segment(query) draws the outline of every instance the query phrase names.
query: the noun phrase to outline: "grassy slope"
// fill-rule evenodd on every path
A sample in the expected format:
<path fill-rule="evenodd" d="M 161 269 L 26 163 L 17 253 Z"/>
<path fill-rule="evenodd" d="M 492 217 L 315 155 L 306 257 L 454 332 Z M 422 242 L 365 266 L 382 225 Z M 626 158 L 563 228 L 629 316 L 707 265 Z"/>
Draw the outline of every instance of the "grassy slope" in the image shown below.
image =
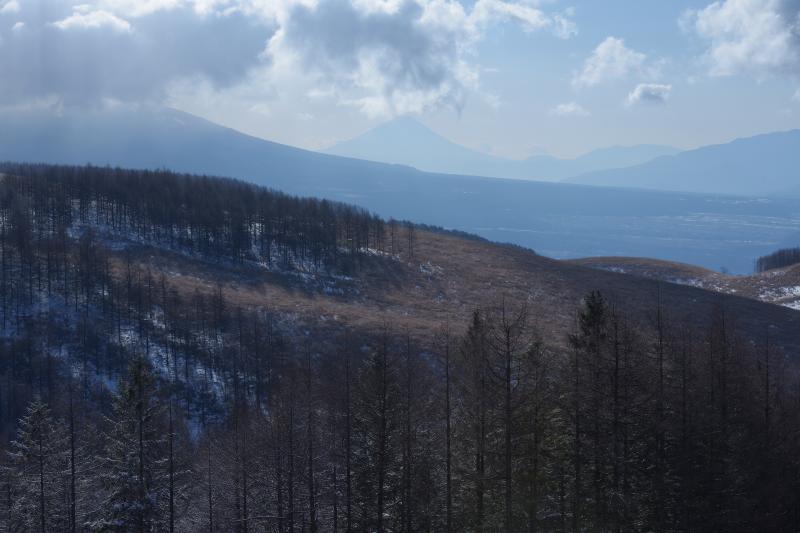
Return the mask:
<path fill-rule="evenodd" d="M 746 276 L 738 276 L 724 275 L 717 272 L 690 265 L 644 258 L 606 257 L 577 259 L 569 263 L 597 269 L 622 272 L 633 275 L 675 283 L 688 284 L 727 294 L 732 294 L 789 307 L 800 310 L 800 265 L 777 269 Z"/>
<path fill-rule="evenodd" d="M 400 259 L 374 258 L 353 279 L 341 280 L 266 272 L 257 268 L 213 265 L 159 250 L 140 249 L 138 256 L 142 262 L 159 271 L 169 273 L 174 284 L 186 291 L 203 288 L 210 291 L 219 281 L 227 295 L 246 306 L 264 306 L 295 315 L 308 323 L 337 325 L 346 324 L 361 328 L 376 328 L 386 324 L 398 332 L 407 329 L 430 340 L 447 323 L 456 331 L 464 327 L 476 306 L 496 304 L 503 297 L 514 302 L 527 301 L 534 321 L 549 343 L 562 345 L 574 322 L 575 311 L 581 299 L 589 290 L 599 289 L 623 307 L 644 317 L 652 316 L 659 297 L 669 318 L 699 325 L 706 321 L 715 305 L 722 303 L 733 313 L 741 328 L 753 335 L 760 335 L 769 323 L 775 325 L 774 342 L 793 352 L 800 352 L 800 312 L 748 299 L 642 277 L 594 269 L 578 264 L 547 259 L 524 249 L 465 239 L 452 235 L 419 231 L 413 260 L 402 254 Z"/>

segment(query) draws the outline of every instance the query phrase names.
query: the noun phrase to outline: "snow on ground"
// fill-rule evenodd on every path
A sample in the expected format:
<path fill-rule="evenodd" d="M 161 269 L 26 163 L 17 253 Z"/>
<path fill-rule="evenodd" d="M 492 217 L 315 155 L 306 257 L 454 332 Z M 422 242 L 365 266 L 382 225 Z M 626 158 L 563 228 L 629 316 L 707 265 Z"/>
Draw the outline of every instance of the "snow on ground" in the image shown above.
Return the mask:
<path fill-rule="evenodd" d="M 443 269 L 440 267 L 431 263 L 432 262 L 428 261 L 419 265 L 419 269 L 422 274 L 432 277 L 436 276 L 443 273 Z"/>
<path fill-rule="evenodd" d="M 92 230 L 99 242 L 112 251 L 121 251 L 133 245 L 155 246 L 161 249 L 209 262 L 233 266 L 233 260 L 213 259 L 200 256 L 198 251 L 190 246 L 179 244 L 186 241 L 186 233 L 180 234 L 177 229 L 171 232 L 177 234 L 172 244 L 142 236 L 133 230 L 121 231 L 103 223 L 97 215 L 96 207 L 93 201 L 86 211 L 81 221 L 79 205 L 76 200 L 73 205 L 72 224 L 67 230 L 68 237 L 78 240 Z M 244 264 L 260 268 L 270 272 L 292 275 L 307 284 L 322 283 L 318 289 L 333 295 L 337 290 L 331 286 L 335 281 L 355 281 L 351 277 L 331 271 L 324 266 L 308 258 L 294 254 L 273 241 L 264 250 L 255 241 L 251 246 L 251 257 Z M 399 256 L 369 248 L 363 248 L 358 252 L 370 256 L 376 256 L 399 261 Z M 342 255 L 350 254 L 350 249 L 340 248 Z M 255 235 L 260 234 L 260 228 L 255 227 Z"/>
<path fill-rule="evenodd" d="M 790 286 L 786 287 L 773 287 L 763 288 L 758 295 L 763 299 L 771 301 L 778 301 L 790 299 L 800 298 L 800 286 Z"/>
<path fill-rule="evenodd" d="M 696 276 L 679 268 L 651 264 L 645 260 L 641 263 L 627 264 L 616 264 L 612 261 L 607 262 L 599 261 L 588 265 L 594 268 L 617 273 L 635 275 L 677 284 L 700 288 L 726 294 L 734 294 L 794 309 L 800 311 L 800 290 L 795 269 L 789 268 L 777 269 L 749 276 L 732 276 L 722 275 L 715 272 L 699 272 Z"/>
<path fill-rule="evenodd" d="M 666 280 L 676 284 L 689 286 L 701 288 L 705 288 L 705 284 L 702 280 L 694 278 L 677 278 L 670 280 Z"/>

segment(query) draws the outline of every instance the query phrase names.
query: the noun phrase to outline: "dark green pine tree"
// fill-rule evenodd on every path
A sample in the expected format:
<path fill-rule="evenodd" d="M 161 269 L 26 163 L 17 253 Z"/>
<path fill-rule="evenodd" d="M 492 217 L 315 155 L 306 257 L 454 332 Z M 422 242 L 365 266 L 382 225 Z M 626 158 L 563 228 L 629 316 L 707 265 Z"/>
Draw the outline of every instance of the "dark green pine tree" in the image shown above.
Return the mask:
<path fill-rule="evenodd" d="M 605 385 L 607 352 L 609 308 L 606 301 L 599 291 L 592 291 L 585 297 L 577 318 L 577 331 L 568 338 L 574 352 L 573 377 L 574 382 L 573 399 L 574 411 L 572 415 L 575 422 L 573 448 L 574 459 L 573 530 L 582 530 L 580 522 L 587 511 L 594 526 L 603 529 L 608 518 L 607 458 L 605 452 L 607 446 L 606 437 L 608 430 L 605 423 L 607 419 L 607 389 Z M 583 472 L 588 474 L 584 479 Z"/>
<path fill-rule="evenodd" d="M 165 409 L 157 397 L 155 381 L 149 363 L 142 358 L 137 358 L 131 363 L 127 379 L 121 383 L 113 399 L 113 416 L 107 420 L 108 428 L 105 439 L 105 454 L 101 461 L 100 478 L 105 492 L 106 502 L 90 525 L 92 529 L 107 531 L 130 531 L 147 532 L 165 529 L 169 523 L 169 496 L 170 484 L 168 428 L 165 422 Z"/>
<path fill-rule="evenodd" d="M 61 422 L 54 419 L 48 406 L 39 400 L 34 400 L 27 408 L 25 414 L 20 420 L 16 438 L 11 444 L 9 455 L 11 487 L 10 528 L 15 531 L 43 532 L 48 531 L 69 531 L 69 516 L 68 495 L 66 491 L 69 473 L 69 447 L 67 430 Z"/>

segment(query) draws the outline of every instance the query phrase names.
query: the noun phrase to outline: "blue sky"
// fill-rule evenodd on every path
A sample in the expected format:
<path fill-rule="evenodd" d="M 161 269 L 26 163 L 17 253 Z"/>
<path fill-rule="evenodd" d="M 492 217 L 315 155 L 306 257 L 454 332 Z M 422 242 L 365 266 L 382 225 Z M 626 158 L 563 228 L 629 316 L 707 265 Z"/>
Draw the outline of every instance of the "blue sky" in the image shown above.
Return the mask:
<path fill-rule="evenodd" d="M 603 146 L 657 143 L 689 148 L 759 133 L 800 127 L 800 0 L 470 0 L 70 0 L 0 0 L 0 111 L 39 107 L 57 113 L 68 107 L 94 110 L 108 106 L 169 105 L 264 138 L 313 149 L 347 139 L 397 115 L 411 115 L 454 141 L 495 154 L 519 158 L 542 152 L 570 156 Z"/>
<path fill-rule="evenodd" d="M 573 18 L 578 30 L 576 35 L 566 40 L 554 39 L 546 33 L 527 33 L 510 23 L 491 28 L 479 48 L 480 63 L 491 70 L 482 76 L 482 89 L 498 97 L 500 104 L 495 110 L 477 100 L 465 107 L 460 118 L 441 112 L 424 120 L 438 131 L 471 146 L 519 158 L 540 149 L 557 154 L 571 155 L 609 144 L 663 143 L 688 148 L 763 132 L 800 127 L 800 103 L 792 98 L 800 84 L 795 74 L 779 72 L 748 72 L 746 68 L 726 76 L 712 75 L 704 57 L 710 47 L 706 40 L 682 29 L 679 20 L 688 9 L 704 9 L 712 3 L 702 1 L 609 0 L 567 3 L 575 8 Z M 598 45 L 610 36 L 622 39 L 626 47 L 646 55 L 646 60 L 658 73 L 631 72 L 589 87 L 575 87 L 570 81 Z M 629 105 L 626 97 L 637 84 L 651 82 L 672 86 L 666 102 Z M 558 104 L 575 103 L 586 112 L 569 117 L 550 113 Z"/>

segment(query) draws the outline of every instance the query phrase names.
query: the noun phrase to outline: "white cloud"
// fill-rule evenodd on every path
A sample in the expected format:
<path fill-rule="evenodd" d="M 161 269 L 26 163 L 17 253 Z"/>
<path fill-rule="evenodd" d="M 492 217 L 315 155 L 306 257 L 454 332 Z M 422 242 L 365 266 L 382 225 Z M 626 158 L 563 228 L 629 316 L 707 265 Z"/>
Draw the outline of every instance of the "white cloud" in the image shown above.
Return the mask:
<path fill-rule="evenodd" d="M 0 80 L 16 80 L 0 94 L 0 101 L 59 95 L 68 103 L 96 101 L 106 97 L 124 101 L 164 100 L 178 86 L 182 95 L 193 89 L 203 99 L 218 99 L 226 92 L 248 96 L 247 107 L 263 103 L 272 108 L 277 94 L 354 107 L 369 115 L 395 115 L 445 107 L 461 110 L 469 96 L 491 101 L 481 90 L 476 46 L 493 25 L 513 24 L 527 32 L 547 32 L 564 39 L 577 34 L 572 10 L 556 11 L 548 8 L 549 0 L 270 0 L 83 0 L 79 6 L 67 0 L 41 0 L 41 10 L 21 9 L 20 22 L 26 24 L 25 38 L 16 39 L 15 49 L 0 57 Z M 21 0 L 0 0 L 4 10 Z M 36 56 L 37 62 L 24 61 L 27 56 Z M 85 73 L 80 80 L 73 72 Z"/>
<path fill-rule="evenodd" d="M 555 25 L 554 19 L 547 15 L 533 4 L 524 2 L 514 2 L 502 0 L 478 0 L 465 20 L 472 31 L 478 34 L 490 23 L 501 21 L 511 21 L 521 23 L 526 31 L 532 31 Z M 437 2 L 426 2 L 431 5 Z"/>
<path fill-rule="evenodd" d="M 574 21 L 568 18 L 572 16 L 574 10 L 569 10 L 563 14 L 557 14 L 553 15 L 553 33 L 558 37 L 564 39 L 568 39 L 577 35 L 578 31 L 577 26 Z"/>
<path fill-rule="evenodd" d="M 237 12 L 251 12 L 259 7 L 266 9 L 263 5 L 275 4 L 277 5 L 290 3 L 294 0 L 232 0 L 95 0 L 96 7 L 111 12 L 124 18 L 136 18 L 154 14 L 159 12 L 174 11 L 185 8 L 190 9 L 199 15 L 225 16 Z"/>
<path fill-rule="evenodd" d="M 572 117 L 582 117 L 589 116 L 591 113 L 576 102 L 570 102 L 557 105 L 555 108 L 551 109 L 550 114 L 555 116 Z"/>
<path fill-rule="evenodd" d="M 3 4 L 0 8 L 0 14 L 5 14 L 18 13 L 20 10 L 20 5 L 18 0 L 9 0 Z"/>
<path fill-rule="evenodd" d="M 138 17 L 147 15 L 162 11 L 173 10 L 186 4 L 186 0 L 100 0 L 97 4 L 98 8 L 114 13 L 123 17 Z"/>
<path fill-rule="evenodd" d="M 640 71 L 645 67 L 646 55 L 629 48 L 625 44 L 623 38 L 609 37 L 598 45 L 589 57 L 585 60 L 582 70 L 573 76 L 573 85 L 577 87 L 590 87 L 611 79 L 621 78 L 633 71 Z"/>
<path fill-rule="evenodd" d="M 791 73 L 800 74 L 800 3 L 795 0 L 719 0 L 702 9 L 686 11 L 679 22 L 683 29 L 696 35 L 709 44 L 704 57 L 712 76 L 723 76 L 744 72 L 760 76 L 773 73 L 782 74 Z"/>
<path fill-rule="evenodd" d="M 25 24 L 25 23 L 21 21 L 17 21 L 12 27 L 12 31 L 20 31 L 24 28 Z"/>
<path fill-rule="evenodd" d="M 94 29 L 106 27 L 110 28 L 118 32 L 127 33 L 132 31 L 132 27 L 129 22 L 107 11 L 101 10 L 91 10 L 90 6 L 83 5 L 75 7 L 72 15 L 51 24 L 61 30 L 82 29 Z"/>
<path fill-rule="evenodd" d="M 271 8 L 279 28 L 269 43 L 266 55 L 271 61 L 271 79 L 276 83 L 290 78 L 298 82 L 297 72 L 304 72 L 308 86 L 326 86 L 338 103 L 355 107 L 371 116 L 387 116 L 419 112 L 436 107 L 462 108 L 469 92 L 478 90 L 480 69 L 474 62 L 474 47 L 493 23 L 517 23 L 526 31 L 549 30 L 561 37 L 570 37 L 576 30 L 567 13 L 556 15 L 546 13 L 533 1 L 477 0 L 470 8 L 455 0 L 346 0 L 322 2 L 287 0 L 282 9 Z"/>
<path fill-rule="evenodd" d="M 666 84 L 643 83 L 636 86 L 629 94 L 627 98 L 627 105 L 633 105 L 638 103 L 663 104 L 669 99 L 673 85 Z"/>
<path fill-rule="evenodd" d="M 0 105 L 13 105 L 54 96 L 62 100 L 66 106 L 100 105 L 106 98 L 123 102 L 163 102 L 172 83 L 180 79 L 205 80 L 215 91 L 247 81 L 249 71 L 268 62 L 261 56 L 275 26 L 240 12 L 227 12 L 231 5 L 222 5 L 212 15 L 197 12 L 196 2 L 185 1 L 180 6 L 171 0 L 147 0 L 141 3 L 118 0 L 87 0 L 93 3 L 76 5 L 69 0 L 29 0 L 36 10 L 20 0 L 21 10 L 7 25 L 20 23 L 24 29 L 4 41 L 0 62 Z"/>

